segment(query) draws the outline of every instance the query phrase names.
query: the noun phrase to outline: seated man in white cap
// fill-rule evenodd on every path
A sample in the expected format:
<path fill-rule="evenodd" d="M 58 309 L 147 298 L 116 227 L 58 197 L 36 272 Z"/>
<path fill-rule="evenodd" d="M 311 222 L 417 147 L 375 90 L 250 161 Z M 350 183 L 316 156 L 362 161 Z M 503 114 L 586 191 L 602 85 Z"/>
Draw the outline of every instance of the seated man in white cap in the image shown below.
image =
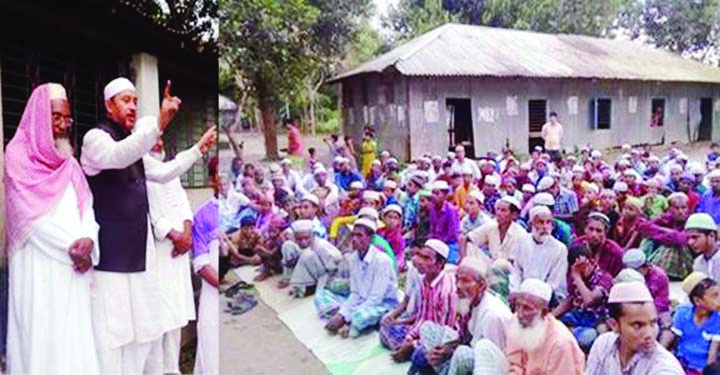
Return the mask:
<path fill-rule="evenodd" d="M 429 237 L 440 240 L 449 246 L 450 252 L 447 259 L 449 263 L 456 264 L 460 261 L 460 256 L 458 244 L 459 230 L 459 216 L 458 209 L 451 203 L 447 200 L 450 190 L 450 188 L 446 182 L 438 180 L 432 183 L 432 205 L 429 212 L 430 230 Z"/>
<path fill-rule="evenodd" d="M 298 208 L 299 212 L 299 219 L 308 220 L 312 222 L 314 236 L 323 239 L 327 239 L 328 235 L 325 227 L 319 219 L 317 214 L 320 209 L 320 200 L 315 194 L 307 194 L 300 199 Z"/>
<path fill-rule="evenodd" d="M 716 223 L 720 223 L 720 169 L 714 169 L 706 176 L 710 184 L 710 188 L 706 192 L 702 194 L 700 201 L 698 205 L 697 212 L 707 213 L 712 216 Z"/>
<path fill-rule="evenodd" d="M 703 213 L 695 213 L 688 218 L 685 228 L 689 248 L 697 256 L 694 261 L 693 266 L 694 271 L 702 272 L 708 275 L 716 281 L 720 280 L 720 252 L 718 249 L 717 237 L 718 238 L 717 226 L 713 219 L 709 214 Z"/>
<path fill-rule="evenodd" d="M 356 172 L 351 169 L 350 162 L 348 158 L 343 157 L 340 159 L 339 170 L 335 176 L 335 180 L 340 190 L 344 191 L 348 191 L 352 182 L 359 181 L 363 180 L 361 176 Z"/>
<path fill-rule="evenodd" d="M 561 185 L 554 179 L 553 183 L 548 190 L 553 196 L 555 199 L 554 211 L 553 213 L 555 217 L 564 221 L 570 224 L 574 223 L 575 217 L 579 210 L 579 202 L 576 194 L 571 190 Z M 538 192 L 545 189 L 538 188 Z"/>
<path fill-rule="evenodd" d="M 572 228 L 568 223 L 553 216 L 553 222 L 551 235 L 558 240 L 567 246 L 571 244 L 574 239 Z M 555 198 L 549 193 L 543 192 L 535 195 L 532 200 L 531 204 L 526 208 L 526 212 L 521 212 L 521 216 L 524 217 L 528 214 L 531 208 L 538 206 L 544 206 L 550 209 L 551 212 L 554 212 Z"/>
<path fill-rule="evenodd" d="M 70 141 L 72 119 L 66 91 L 60 84 L 47 83 L 33 89 L 16 132 L 6 149 L 5 180 L 7 216 L 4 221 L 8 237 L 7 248 L 9 280 L 7 302 L 7 349 L 7 373 L 28 374 L 99 374 L 92 322 L 92 267 L 99 262 L 98 228 L 92 207 L 93 198 Z"/>
<path fill-rule="evenodd" d="M 399 201 L 398 200 L 398 183 L 394 180 L 389 179 L 384 181 L 382 194 L 384 197 L 386 206 L 391 205 L 397 205 Z"/>
<path fill-rule="evenodd" d="M 385 207 L 382 212 L 382 216 L 384 227 L 377 230 L 377 234 L 386 240 L 389 244 L 394 254 L 394 259 L 396 260 L 397 266 L 396 270 L 399 272 L 405 272 L 406 268 L 405 255 L 405 240 L 402 231 L 402 210 L 398 204 L 392 204 Z"/>
<path fill-rule="evenodd" d="M 157 321 L 164 321 L 171 312 L 160 296 L 162 292 L 156 271 L 156 250 L 150 226 L 146 180 L 165 183 L 181 175 L 203 156 L 199 146 L 178 154 L 174 160 L 164 163 L 146 155 L 153 147 L 179 108 L 180 99 L 171 96 L 168 82 L 158 117 L 146 116 L 136 122 L 137 98 L 134 85 L 125 78 L 119 78 L 106 85 L 104 93 L 107 118 L 85 135 L 82 148 L 81 163 L 93 194 L 95 215 L 100 228 L 99 236 L 100 258 L 94 277 L 95 297 L 93 301 L 94 323 L 101 373 L 126 372 L 139 372 L 161 359 L 150 355 L 155 346 L 161 345 L 163 326 Z M 198 144 L 204 148 L 214 142 L 216 135 L 212 128 Z"/>
<path fill-rule="evenodd" d="M 500 183 L 501 182 L 499 176 L 495 175 L 489 175 L 485 177 L 482 191 L 484 198 L 484 202 L 485 210 L 492 215 L 496 214 L 495 213 L 495 203 L 502 197 L 499 191 Z"/>
<path fill-rule="evenodd" d="M 408 329 L 404 326 L 396 326 L 392 325 L 380 327 L 388 332 L 382 332 L 380 336 L 392 336 L 405 335 L 402 344 L 390 354 L 396 362 L 404 362 L 410 359 L 420 337 L 420 328 L 424 322 L 431 321 L 444 326 L 452 327 L 456 324 L 457 316 L 457 294 L 455 278 L 453 273 L 445 270 L 449 249 L 447 245 L 438 239 L 430 239 L 425 242 L 425 246 L 416 250 L 413 255 L 413 263 L 417 270 L 423 277 L 418 315 L 413 325 Z"/>
<path fill-rule="evenodd" d="M 463 256 L 483 256 L 488 257 L 492 260 L 501 259 L 510 260 L 514 256 L 520 240 L 528 235 L 527 231 L 516 221 L 520 211 L 519 202 L 513 198 L 505 196 L 496 202 L 495 215 L 494 219 L 473 230 L 467 234 L 466 249 L 463 250 Z M 481 251 L 485 249 L 488 251 Z"/>
<path fill-rule="evenodd" d="M 669 292 L 669 278 L 663 269 L 657 266 L 650 264 L 646 261 L 646 257 L 643 251 L 639 249 L 628 249 L 623 256 L 623 262 L 625 267 L 637 270 L 643 277 L 642 281 L 646 284 L 653 298 L 658 316 L 658 323 L 660 330 L 660 335 L 658 339 L 661 343 L 670 334 L 671 322 L 671 306 Z"/>
<path fill-rule="evenodd" d="M 542 281 L 535 279 L 525 279 L 517 292 L 512 296 L 515 313 L 507 328 L 507 345 L 505 351 L 509 367 L 509 374 L 515 375 L 530 374 L 552 374 L 583 375 L 585 356 L 571 332 L 550 313 L 549 304 L 552 293 L 551 287 Z"/>
<path fill-rule="evenodd" d="M 396 273 L 390 258 L 371 243 L 371 239 L 375 233 L 377 222 L 363 218 L 356 221 L 353 227 L 353 239 L 352 244 L 354 251 L 345 256 L 349 264 L 350 291 L 349 296 L 338 295 L 327 289 L 320 290 L 314 297 L 315 305 L 322 317 L 331 317 L 325 327 L 331 334 L 340 333 L 342 337 L 357 337 L 361 332 L 378 324 L 383 315 L 392 309 L 398 304 L 397 293 L 397 282 Z"/>
<path fill-rule="evenodd" d="M 452 166 L 452 170 L 459 173 L 462 173 L 463 169 L 467 167 L 470 168 L 472 174 L 475 179 L 481 178 L 481 174 L 479 169 L 475 161 L 466 158 L 465 146 L 461 145 L 457 145 L 455 148 L 454 158 Z M 450 154 L 447 155 L 450 156 Z"/>
<path fill-rule="evenodd" d="M 298 194 L 299 190 L 298 189 L 302 184 L 302 180 L 300 175 L 297 170 L 292 169 L 292 163 L 290 159 L 286 158 L 280 161 L 280 165 L 282 172 L 286 179 L 287 183 L 289 187 L 293 193 Z"/>
<path fill-rule="evenodd" d="M 609 323 L 613 331 L 604 334 L 597 338 L 589 353 L 585 374 L 590 375 L 623 374 L 636 375 L 653 375 L 657 374 L 678 375 L 685 374 L 677 359 L 660 344 L 656 340 L 658 332 L 656 323 L 658 319 L 652 297 L 646 286 L 641 282 L 624 282 L 613 285 L 608 299 Z"/>
<path fill-rule="evenodd" d="M 567 250 L 566 246 L 551 235 L 553 220 L 552 212 L 545 206 L 535 206 L 530 211 L 531 236 L 525 236 L 520 242 L 515 255 L 510 281 L 510 293 L 516 292 L 523 281 L 529 278 L 538 279 L 550 285 L 556 297 L 560 299 L 564 298 L 567 293 L 566 277 L 568 273 Z"/>
<path fill-rule="evenodd" d="M 506 326 L 513 315 L 508 306 L 488 289 L 489 266 L 485 260 L 478 258 L 464 258 L 458 267 L 456 274 L 458 301 L 458 324 L 454 327 L 446 327 L 430 321 L 423 323 L 420 329 L 420 344 L 413 356 L 413 367 L 423 373 L 431 369 L 437 373 L 458 374 L 473 374 L 475 351 L 485 352 L 482 356 L 494 353 L 498 354 L 494 362 L 505 361 L 503 353 L 506 345 Z M 452 342 L 442 343 L 441 339 L 448 328 L 457 329 L 458 339 Z M 488 351 L 488 347 L 497 349 Z"/>
<path fill-rule="evenodd" d="M 493 219 L 484 211 L 484 197 L 482 193 L 476 190 L 471 192 L 465 201 L 464 210 L 464 215 L 460 222 L 460 231 L 461 235 L 459 241 L 459 245 L 461 249 L 464 248 L 463 240 L 465 242 L 465 236 L 473 230 L 480 227 L 484 224 Z"/>
<path fill-rule="evenodd" d="M 285 241 L 281 248 L 282 256 L 283 274 L 278 286 L 279 288 L 292 287 L 290 294 L 300 298 L 314 293 L 318 287 L 323 288 L 329 277 L 335 274 L 342 256 L 339 250 L 329 242 L 314 235 L 314 225 L 310 220 L 302 219 L 293 223 L 291 229 L 294 239 Z"/>

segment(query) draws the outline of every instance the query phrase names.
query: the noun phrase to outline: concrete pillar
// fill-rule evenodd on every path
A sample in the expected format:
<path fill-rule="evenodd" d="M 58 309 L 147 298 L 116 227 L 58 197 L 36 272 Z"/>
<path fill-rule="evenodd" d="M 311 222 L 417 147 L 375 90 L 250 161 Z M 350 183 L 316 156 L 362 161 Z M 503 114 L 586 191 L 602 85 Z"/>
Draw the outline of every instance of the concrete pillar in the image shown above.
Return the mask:
<path fill-rule="evenodd" d="M 138 118 L 144 116 L 150 115 L 155 116 L 159 115 L 160 101 L 160 90 L 157 58 L 146 53 L 140 53 L 132 56 L 132 61 L 135 74 L 135 82 L 138 98 Z"/>

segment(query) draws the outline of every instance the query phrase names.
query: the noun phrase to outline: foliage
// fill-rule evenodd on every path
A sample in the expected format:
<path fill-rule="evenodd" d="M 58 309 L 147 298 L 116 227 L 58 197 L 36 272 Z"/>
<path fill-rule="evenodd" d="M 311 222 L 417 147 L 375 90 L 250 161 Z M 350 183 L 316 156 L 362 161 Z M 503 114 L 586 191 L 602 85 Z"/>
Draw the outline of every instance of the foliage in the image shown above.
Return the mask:
<path fill-rule="evenodd" d="M 618 27 L 623 29 L 633 39 L 645 39 L 659 47 L 667 49 L 674 52 L 687 54 L 700 59 L 704 58 L 706 54 L 717 49 L 718 45 L 718 25 L 720 10 L 720 0 L 689 0 L 685 1 L 669 0 L 646 0 L 629 5 L 621 14 L 618 21 Z"/>

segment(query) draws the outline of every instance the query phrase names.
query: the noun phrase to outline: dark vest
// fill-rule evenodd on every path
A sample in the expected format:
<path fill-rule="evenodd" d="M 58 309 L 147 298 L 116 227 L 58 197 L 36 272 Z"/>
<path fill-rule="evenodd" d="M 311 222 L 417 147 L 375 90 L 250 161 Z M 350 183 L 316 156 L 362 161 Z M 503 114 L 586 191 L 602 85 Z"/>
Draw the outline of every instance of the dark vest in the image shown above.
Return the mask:
<path fill-rule="evenodd" d="M 88 182 L 93 194 L 95 219 L 99 225 L 99 240 L 100 260 L 95 269 L 105 271 L 128 273 L 146 271 L 146 249 L 148 230 L 148 202 L 143 161 L 140 159 L 132 165 L 124 169 L 112 169 L 102 170 L 97 176 L 88 176 Z M 131 134 L 121 126 L 108 120 L 99 124 L 97 128 L 110 134 L 115 141 L 119 141 L 127 137 Z"/>

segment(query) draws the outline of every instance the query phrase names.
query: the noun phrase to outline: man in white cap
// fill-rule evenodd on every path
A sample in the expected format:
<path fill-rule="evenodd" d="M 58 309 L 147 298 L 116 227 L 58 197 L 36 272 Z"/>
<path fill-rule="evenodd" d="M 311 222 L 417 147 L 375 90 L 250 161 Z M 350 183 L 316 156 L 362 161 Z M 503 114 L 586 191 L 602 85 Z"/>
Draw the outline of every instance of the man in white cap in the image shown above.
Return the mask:
<path fill-rule="evenodd" d="M 338 172 L 336 173 L 335 178 L 336 183 L 341 191 L 348 191 L 352 182 L 358 181 L 362 181 L 362 177 L 356 172 L 351 169 L 350 163 L 350 159 L 341 156 L 340 165 L 339 163 L 340 168 Z"/>
<path fill-rule="evenodd" d="M 160 345 L 164 327 L 162 323 L 174 307 L 165 305 L 157 269 L 157 252 L 151 231 L 146 181 L 167 182 L 187 171 L 203 154 L 197 146 L 166 163 L 145 156 L 153 147 L 179 108 L 180 99 L 170 95 L 169 81 L 165 90 L 159 117 L 147 116 L 136 121 L 137 98 L 133 84 L 125 78 L 119 78 L 106 85 L 104 93 L 107 118 L 86 134 L 83 143 L 81 163 L 93 195 L 95 216 L 100 227 L 99 236 L 100 258 L 94 277 L 93 320 L 101 373 L 124 372 L 135 373 L 162 365 L 162 357 L 149 355 Z M 212 128 L 203 137 L 199 144 L 208 148 L 214 143 L 216 136 Z"/>
<path fill-rule="evenodd" d="M 703 212 L 712 216 L 716 223 L 720 223 L 720 169 L 714 169 L 709 173 L 707 177 L 710 183 L 710 188 L 702 196 L 697 208 L 697 212 Z"/>
<path fill-rule="evenodd" d="M 302 185 L 302 180 L 300 174 L 296 170 L 292 169 L 292 162 L 286 158 L 280 161 L 280 165 L 282 170 L 282 174 L 285 176 L 288 185 L 292 192 L 296 194 L 300 191 L 299 189 Z"/>
<path fill-rule="evenodd" d="M 509 365 L 509 374 L 515 375 L 528 374 L 556 374 L 579 375 L 583 374 L 585 356 L 574 337 L 567 327 L 557 320 L 550 312 L 549 305 L 552 294 L 552 288 L 542 281 L 530 278 L 523 281 L 518 291 L 512 296 L 515 313 L 507 328 L 507 346 L 505 351 Z"/>
<path fill-rule="evenodd" d="M 575 217 L 579 210 L 579 205 L 578 198 L 575 192 L 560 185 L 557 179 L 553 179 L 552 185 L 546 190 L 538 187 L 538 192 L 546 191 L 552 194 L 555 199 L 555 203 L 553 213 L 555 217 L 568 223 L 569 224 L 573 224 L 575 220 Z"/>
<path fill-rule="evenodd" d="M 314 294 L 317 289 L 322 289 L 329 278 L 335 274 L 342 256 L 339 250 L 329 242 L 313 235 L 314 227 L 312 220 L 302 219 L 294 222 L 291 227 L 293 239 L 285 241 L 281 247 L 282 257 L 283 275 L 277 287 L 281 288 L 292 287 L 290 294 L 299 298 L 309 295 Z"/>
<path fill-rule="evenodd" d="M 92 195 L 69 140 L 72 118 L 65 88 L 54 82 L 35 87 L 28 101 L 17 131 L 7 146 L 5 157 L 5 200 L 7 215 L 4 222 L 8 240 L 7 245 L 9 280 L 7 350 L 7 372 L 12 373 L 99 374 L 92 323 L 91 296 L 92 267 L 98 263 L 98 229 L 92 208 Z"/>
<path fill-rule="evenodd" d="M 385 205 L 398 204 L 397 191 L 398 187 L 398 183 L 394 180 L 389 179 L 383 182 L 383 190 L 382 194 L 384 195 L 385 199 Z"/>
<path fill-rule="evenodd" d="M 657 340 L 661 342 L 669 337 L 672 323 L 671 316 L 671 308 L 669 292 L 669 278 L 663 269 L 647 262 L 645 254 L 641 249 L 628 249 L 623 256 L 623 264 L 628 268 L 638 271 L 642 275 L 642 280 L 648 288 L 653 298 L 658 316 L 658 323 L 660 330 L 660 335 Z"/>
<path fill-rule="evenodd" d="M 339 296 L 327 289 L 321 290 L 315 297 L 315 304 L 325 317 L 331 316 L 325 327 L 331 334 L 340 333 L 342 337 L 356 337 L 365 330 L 378 324 L 383 315 L 392 309 L 398 304 L 397 293 L 397 279 L 393 263 L 389 257 L 370 242 L 376 231 L 376 222 L 368 219 L 359 219 L 354 223 L 352 237 L 352 246 L 355 251 L 345 256 L 349 263 L 350 285 L 350 295 L 346 298 Z"/>
<path fill-rule="evenodd" d="M 482 192 L 484 196 L 484 202 L 485 210 L 492 215 L 496 214 L 495 213 L 495 203 L 502 197 L 498 190 L 500 186 L 501 181 L 499 176 L 495 175 L 489 175 L 485 177 Z"/>
<path fill-rule="evenodd" d="M 530 217 L 531 235 L 524 238 L 520 241 L 515 257 L 510 280 L 510 293 L 517 291 L 523 281 L 529 278 L 538 279 L 548 284 L 558 298 L 564 297 L 567 292 L 566 280 L 568 269 L 566 246 L 551 235 L 553 224 L 552 212 L 545 206 L 535 206 L 530 211 Z"/>
<path fill-rule="evenodd" d="M 423 278 L 418 315 L 414 324 L 407 333 L 403 342 L 398 349 L 390 354 L 395 361 L 402 362 L 408 361 L 413 353 L 420 336 L 421 327 L 424 322 L 431 321 L 444 326 L 453 327 L 456 323 L 457 315 L 457 294 L 455 278 L 453 274 L 445 270 L 445 265 L 450 251 L 447 245 L 438 239 L 430 239 L 425 242 L 425 246 L 416 250 L 413 255 L 413 263 Z"/>
<path fill-rule="evenodd" d="M 536 193 L 536 189 L 534 185 L 530 184 L 524 184 L 521 189 L 523 194 L 522 197 L 521 203 L 521 207 L 525 207 L 535 194 Z"/>
<path fill-rule="evenodd" d="M 638 375 L 653 375 L 657 374 L 678 375 L 685 374 L 677 359 L 656 340 L 658 332 L 656 323 L 658 318 L 651 294 L 644 283 L 635 281 L 619 283 L 613 286 L 609 293 L 608 304 L 609 324 L 613 331 L 599 336 L 590 350 L 585 373 L 589 375 L 623 374 Z"/>
<path fill-rule="evenodd" d="M 463 251 L 463 256 L 468 256 L 489 257 L 493 260 L 502 259 L 509 260 L 513 258 L 516 252 L 521 239 L 529 235 L 521 225 L 517 223 L 517 218 L 520 211 L 519 202 L 512 197 L 506 196 L 496 202 L 495 212 L 495 219 L 488 222 L 468 233 L 466 241 L 466 247 Z M 481 250 L 486 248 L 486 252 Z"/>
<path fill-rule="evenodd" d="M 317 215 L 318 211 L 320 208 L 320 200 L 315 194 L 307 194 L 302 197 L 299 202 L 299 219 L 309 220 L 312 224 L 312 231 L 314 236 L 321 239 L 326 239 L 328 235 L 325 227 L 319 219 Z"/>
<path fill-rule="evenodd" d="M 453 196 L 453 200 L 456 206 L 462 210 L 465 206 L 465 203 L 468 198 L 469 194 L 474 191 L 479 191 L 478 187 L 474 183 L 474 177 L 472 169 L 468 166 L 463 166 L 461 171 L 462 175 L 462 181 L 459 186 L 456 187 Z"/>
<path fill-rule="evenodd" d="M 457 208 L 447 200 L 449 193 L 449 187 L 445 181 L 437 180 L 432 184 L 432 197 L 433 203 L 431 208 L 429 217 L 430 223 L 430 232 L 429 237 L 440 240 L 447 244 L 450 248 L 450 253 L 447 259 L 449 263 L 456 264 L 460 261 L 460 257 L 458 244 L 459 230 L 459 213 Z"/>
<path fill-rule="evenodd" d="M 455 148 L 454 158 L 455 158 L 451 167 L 453 171 L 462 174 L 465 167 L 468 167 L 471 171 L 474 178 L 476 179 L 481 177 L 480 171 L 475 161 L 466 158 L 465 151 L 465 146 L 461 145 L 457 145 Z"/>
<path fill-rule="evenodd" d="M 688 246 L 697 256 L 694 261 L 693 266 L 694 271 L 702 272 L 708 275 L 716 281 L 720 280 L 720 253 L 718 250 L 717 238 L 718 236 L 717 227 L 711 216 L 705 213 L 695 213 L 689 217 L 685 225 L 685 230 L 687 238 Z"/>
<path fill-rule="evenodd" d="M 488 291 L 489 265 L 484 260 L 477 258 L 464 258 L 458 267 L 456 274 L 458 301 L 458 324 L 454 327 L 447 327 L 431 321 L 424 322 L 420 329 L 421 345 L 416 349 L 413 360 L 413 367 L 423 373 L 431 369 L 437 373 L 460 374 L 473 374 L 475 355 L 474 351 L 478 351 L 481 357 L 493 356 L 494 362 L 506 360 L 502 354 L 506 344 L 506 326 L 512 316 L 510 309 L 503 301 Z M 458 341 L 444 343 L 440 340 L 448 328 L 458 333 Z"/>

